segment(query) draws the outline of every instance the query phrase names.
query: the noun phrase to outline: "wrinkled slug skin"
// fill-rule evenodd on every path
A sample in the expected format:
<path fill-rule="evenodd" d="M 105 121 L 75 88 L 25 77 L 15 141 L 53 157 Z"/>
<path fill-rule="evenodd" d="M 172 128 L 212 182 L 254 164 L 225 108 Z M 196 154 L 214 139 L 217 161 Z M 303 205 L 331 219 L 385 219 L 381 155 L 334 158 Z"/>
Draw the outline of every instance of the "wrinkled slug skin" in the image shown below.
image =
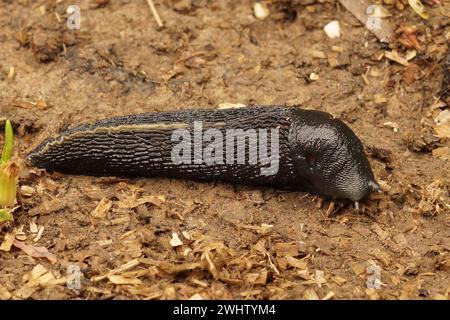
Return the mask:
<path fill-rule="evenodd" d="M 62 132 L 59 137 L 48 139 L 41 143 L 28 157 L 32 164 L 45 169 L 70 174 L 101 176 L 144 177 L 165 177 L 206 181 L 220 181 L 245 184 L 273 186 L 278 188 L 307 191 L 331 198 L 358 201 L 378 189 L 369 163 L 364 153 L 362 144 L 350 128 L 341 121 L 324 112 L 300 109 L 295 107 L 258 106 L 233 109 L 211 110 L 187 110 L 170 112 L 150 113 L 106 119 Z M 263 175 L 261 169 L 271 166 L 267 163 L 249 162 L 249 143 L 245 147 L 246 162 L 230 164 L 226 160 L 226 144 L 225 139 L 228 129 L 255 129 L 266 129 L 267 133 L 268 156 L 271 156 L 272 129 L 278 129 L 278 159 L 272 158 L 278 169 L 271 174 Z M 205 163 L 205 161 L 186 163 L 175 163 L 172 159 L 172 151 L 182 140 L 172 141 L 172 133 L 176 130 L 183 130 L 193 138 L 195 133 L 194 121 L 201 122 L 203 135 L 207 129 L 219 130 L 224 138 L 223 149 L 224 163 Z M 212 141 L 203 141 L 198 150 L 202 150 Z M 192 151 L 196 151 L 193 140 Z"/>

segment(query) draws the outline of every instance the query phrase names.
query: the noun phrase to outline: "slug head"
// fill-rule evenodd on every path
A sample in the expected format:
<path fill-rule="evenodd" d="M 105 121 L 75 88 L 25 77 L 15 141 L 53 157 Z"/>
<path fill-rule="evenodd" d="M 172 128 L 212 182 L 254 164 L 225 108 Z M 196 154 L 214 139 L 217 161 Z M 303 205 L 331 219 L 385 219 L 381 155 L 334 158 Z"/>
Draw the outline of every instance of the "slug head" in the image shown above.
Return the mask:
<path fill-rule="evenodd" d="M 294 158 L 297 174 L 308 191 L 319 194 L 332 199 L 348 199 L 356 202 L 367 197 L 373 192 L 379 191 L 380 187 L 375 179 L 368 160 L 364 152 L 362 144 L 350 128 L 341 121 L 333 118 L 330 114 L 317 111 L 300 111 L 295 113 L 293 124 L 290 133 L 290 140 L 294 148 Z"/>

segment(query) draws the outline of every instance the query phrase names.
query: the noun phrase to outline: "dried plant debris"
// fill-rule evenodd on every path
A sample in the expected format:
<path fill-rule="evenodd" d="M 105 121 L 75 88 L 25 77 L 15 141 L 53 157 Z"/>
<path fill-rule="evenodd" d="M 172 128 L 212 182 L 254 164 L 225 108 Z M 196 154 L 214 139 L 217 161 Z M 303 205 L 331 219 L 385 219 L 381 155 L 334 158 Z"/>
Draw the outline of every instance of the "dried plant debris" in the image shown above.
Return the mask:
<path fill-rule="evenodd" d="M 383 162 L 388 163 L 392 162 L 392 153 L 390 150 L 374 146 L 368 146 L 367 145 L 366 150 L 369 156 L 379 160 Z"/>
<path fill-rule="evenodd" d="M 421 199 L 418 205 L 418 208 L 423 215 L 428 216 L 432 216 L 446 212 L 450 212 L 450 193 L 449 195 L 450 186 L 449 181 L 436 180 L 426 186 L 424 189 L 420 190 L 420 197 Z"/>

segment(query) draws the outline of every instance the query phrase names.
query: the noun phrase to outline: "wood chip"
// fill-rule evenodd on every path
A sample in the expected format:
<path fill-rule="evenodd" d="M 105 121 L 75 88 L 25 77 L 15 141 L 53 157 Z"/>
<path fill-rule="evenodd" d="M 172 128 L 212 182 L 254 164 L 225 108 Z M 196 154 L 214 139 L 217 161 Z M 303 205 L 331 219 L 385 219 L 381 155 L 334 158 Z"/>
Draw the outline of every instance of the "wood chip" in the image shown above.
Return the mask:
<path fill-rule="evenodd" d="M 12 296 L 12 295 L 6 288 L 1 285 L 0 286 L 0 300 L 9 300 Z"/>
<path fill-rule="evenodd" d="M 58 199 L 52 199 L 54 200 L 46 201 L 37 207 L 33 208 L 28 211 L 28 214 L 31 216 L 41 215 L 44 214 L 48 214 L 64 209 L 67 205 L 67 203 Z"/>
<path fill-rule="evenodd" d="M 446 139 L 450 139 L 450 123 L 445 123 L 447 124 L 438 125 L 434 125 L 433 128 L 439 138 Z"/>
<path fill-rule="evenodd" d="M 289 242 L 287 243 L 276 243 L 275 246 L 275 251 L 278 257 L 279 256 L 288 256 L 288 255 L 293 257 L 298 255 L 299 254 L 299 250 L 301 250 L 302 244 L 299 242 Z"/>
<path fill-rule="evenodd" d="M 295 268 L 300 269 L 306 269 L 307 265 L 307 263 L 305 260 L 301 260 L 294 258 L 291 256 L 286 256 L 286 260 L 288 264 L 289 265 Z"/>
<path fill-rule="evenodd" d="M 450 147 L 440 147 L 432 150 L 432 155 L 437 158 L 439 158 L 446 161 L 450 161 Z"/>
<path fill-rule="evenodd" d="M 158 264 L 158 268 L 159 268 L 163 271 L 170 274 L 175 274 L 200 268 L 202 268 L 202 264 L 198 262 L 190 262 L 178 264 L 174 264 L 164 261 L 162 261 L 162 262 Z"/>
<path fill-rule="evenodd" d="M 245 104 L 237 103 L 230 103 L 224 102 L 226 103 L 221 103 L 218 105 L 218 109 L 228 109 L 239 108 L 243 108 L 247 106 Z"/>
<path fill-rule="evenodd" d="M 93 218 L 103 219 L 106 217 L 112 206 L 113 202 L 110 200 L 106 198 L 102 198 L 104 199 L 100 200 L 96 207 L 91 214 Z"/>
<path fill-rule="evenodd" d="M 384 230 L 376 223 L 375 222 L 372 226 L 372 231 L 374 231 L 379 237 L 382 241 L 386 240 L 389 236 L 389 233 Z"/>
<path fill-rule="evenodd" d="M 115 269 L 110 271 L 106 274 L 92 277 L 91 280 L 93 282 L 97 282 L 107 278 L 111 275 L 119 274 L 126 271 L 131 269 L 137 266 L 141 263 L 138 259 L 134 259 L 119 267 Z"/>
<path fill-rule="evenodd" d="M 406 247 L 408 243 L 407 239 L 406 238 L 403 233 L 396 233 L 393 238 L 396 243 L 402 247 Z"/>
<path fill-rule="evenodd" d="M 343 284 L 348 281 L 346 279 L 339 276 L 335 276 L 332 278 L 335 283 L 339 285 L 343 285 Z"/>
<path fill-rule="evenodd" d="M 34 188 L 33 188 L 29 186 L 21 186 L 20 189 L 20 194 L 23 196 L 27 197 L 31 197 L 35 192 Z"/>
<path fill-rule="evenodd" d="M 204 298 L 198 293 L 196 293 L 190 297 L 189 300 L 204 300 Z"/>
<path fill-rule="evenodd" d="M 331 291 L 327 293 L 328 294 L 321 299 L 323 300 L 329 300 L 333 297 L 335 296 L 335 292 Z"/>
<path fill-rule="evenodd" d="M 144 197 L 137 199 L 135 194 L 134 193 L 130 195 L 127 195 L 125 199 L 122 200 L 118 202 L 118 207 L 122 209 L 133 209 L 141 205 L 145 204 L 150 203 L 159 207 L 161 207 L 166 201 L 165 196 L 161 195 L 153 196 L 155 195 L 145 196 Z"/>
<path fill-rule="evenodd" d="M 397 52 L 398 51 L 393 50 L 391 51 L 385 51 L 384 53 L 385 57 L 402 65 L 407 67 L 411 64 L 406 59 L 399 56 Z"/>
<path fill-rule="evenodd" d="M 111 222 L 112 225 L 123 224 L 130 222 L 131 218 L 128 216 L 122 216 L 124 217 L 115 218 L 117 219 L 112 219 Z"/>
<path fill-rule="evenodd" d="M 15 234 L 7 233 L 4 237 L 4 238 L 0 246 L 0 251 L 10 251 L 11 248 L 15 239 Z"/>
<path fill-rule="evenodd" d="M 170 245 L 173 247 L 177 247 L 183 245 L 183 243 L 180 239 L 177 233 L 172 233 L 172 237 L 170 241 Z"/>
<path fill-rule="evenodd" d="M 311 288 L 309 288 L 305 291 L 304 295 L 304 298 L 307 300 L 320 300 L 320 299 L 315 290 Z"/>
<path fill-rule="evenodd" d="M 359 276 L 360 275 L 365 273 L 366 272 L 366 268 L 363 264 L 357 263 L 351 263 L 351 268 L 355 274 Z"/>
<path fill-rule="evenodd" d="M 316 50 L 312 50 L 311 53 L 311 55 L 313 58 L 326 59 L 327 57 L 325 53 L 326 52 Z"/>
<path fill-rule="evenodd" d="M 114 284 L 121 285 L 141 285 L 142 283 L 143 282 L 139 279 L 135 278 L 129 278 L 119 275 L 118 275 L 113 274 L 108 276 L 108 280 Z"/>
<path fill-rule="evenodd" d="M 34 221 L 30 221 L 30 227 L 29 229 L 31 233 L 36 234 L 37 234 L 37 233 L 39 229 L 37 225 Z"/>
<path fill-rule="evenodd" d="M 316 284 L 320 287 L 327 282 L 325 278 L 324 273 L 322 270 L 316 270 L 315 273 L 315 280 Z"/>
<path fill-rule="evenodd" d="M 14 67 L 11 66 L 10 68 L 7 76 L 8 80 L 13 80 L 15 75 L 15 71 Z"/>
<path fill-rule="evenodd" d="M 40 226 L 36 236 L 33 240 L 34 242 L 38 242 L 41 238 L 45 228 L 43 227 L 45 226 Z"/>
<path fill-rule="evenodd" d="M 250 284 L 259 284 L 263 285 L 266 284 L 267 280 L 268 271 L 265 269 L 258 273 L 250 273 L 245 276 L 245 281 Z"/>

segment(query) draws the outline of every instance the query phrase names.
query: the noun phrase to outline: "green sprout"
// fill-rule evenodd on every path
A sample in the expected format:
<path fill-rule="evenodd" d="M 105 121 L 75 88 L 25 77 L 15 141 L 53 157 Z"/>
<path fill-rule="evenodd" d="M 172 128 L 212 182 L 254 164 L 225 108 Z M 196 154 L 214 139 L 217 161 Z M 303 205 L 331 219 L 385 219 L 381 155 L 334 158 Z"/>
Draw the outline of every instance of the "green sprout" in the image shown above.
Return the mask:
<path fill-rule="evenodd" d="M 13 219 L 12 215 L 7 208 L 13 206 L 16 201 L 16 190 L 17 184 L 18 166 L 12 161 L 10 161 L 12 155 L 13 143 L 13 132 L 11 124 L 9 120 L 7 120 L 5 126 L 5 141 L 0 161 L 0 222 L 9 221 Z"/>
<path fill-rule="evenodd" d="M 6 120 L 5 129 L 5 141 L 1 158 L 0 163 L 0 165 L 2 165 L 9 161 L 11 157 L 12 153 L 13 143 L 13 132 L 11 124 L 9 120 Z"/>
<path fill-rule="evenodd" d="M 11 212 L 10 214 L 10 211 L 6 209 L 0 209 L 0 223 L 7 221 L 13 221 L 13 216 Z"/>

